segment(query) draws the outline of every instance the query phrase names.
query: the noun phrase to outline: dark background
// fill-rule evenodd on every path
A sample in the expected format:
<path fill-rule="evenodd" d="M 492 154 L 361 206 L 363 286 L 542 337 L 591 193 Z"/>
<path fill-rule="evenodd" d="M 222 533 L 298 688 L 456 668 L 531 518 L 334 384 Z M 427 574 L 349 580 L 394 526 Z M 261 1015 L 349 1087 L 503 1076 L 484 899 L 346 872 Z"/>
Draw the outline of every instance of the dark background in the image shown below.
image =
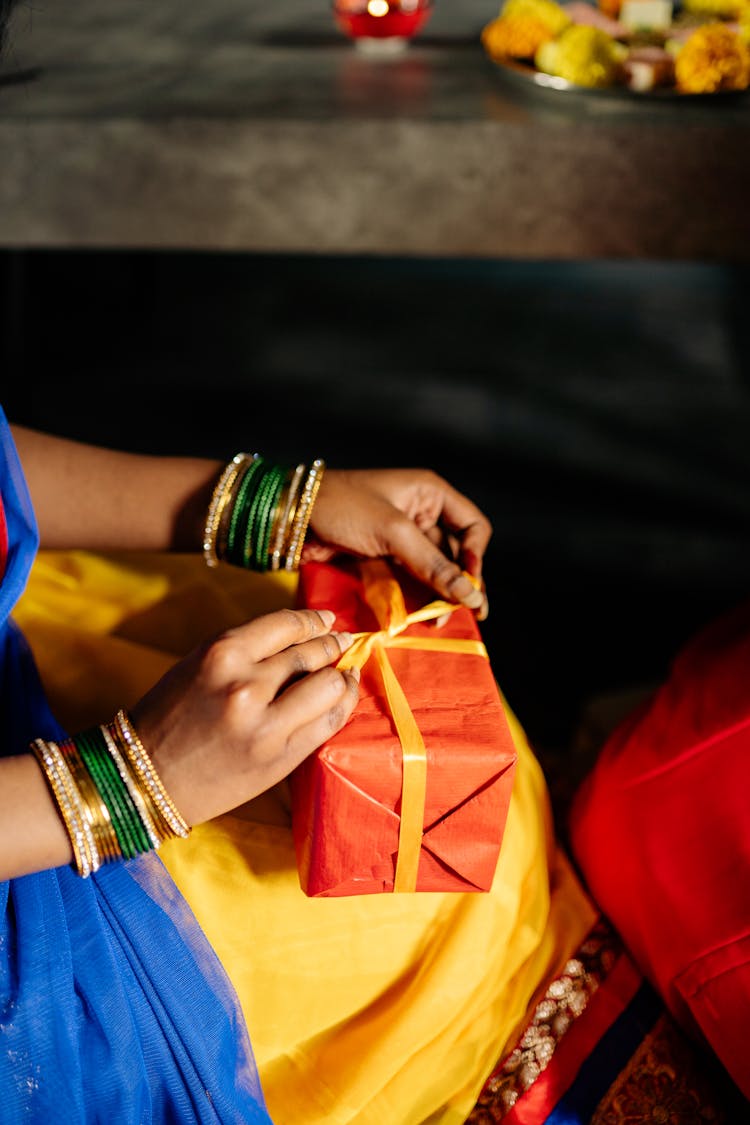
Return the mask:
<path fill-rule="evenodd" d="M 72 437 L 137 450 L 230 456 L 240 448 L 256 448 L 283 461 L 322 454 L 332 466 L 429 465 L 484 507 L 496 528 L 485 571 L 492 610 L 484 631 L 498 679 L 539 747 L 567 745 L 584 701 L 594 694 L 659 680 L 677 646 L 701 623 L 746 595 L 750 532 L 748 270 L 676 264 L 555 264 L 158 253 L 0 252 L 0 396 L 11 419 Z"/>

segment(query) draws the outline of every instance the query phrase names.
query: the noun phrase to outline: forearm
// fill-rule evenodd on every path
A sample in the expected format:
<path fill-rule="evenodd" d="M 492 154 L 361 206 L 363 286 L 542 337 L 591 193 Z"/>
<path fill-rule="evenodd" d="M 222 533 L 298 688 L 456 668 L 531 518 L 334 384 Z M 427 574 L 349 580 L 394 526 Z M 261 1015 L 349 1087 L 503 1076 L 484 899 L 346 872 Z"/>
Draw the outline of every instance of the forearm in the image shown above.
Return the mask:
<path fill-rule="evenodd" d="M 41 770 L 34 756 L 30 754 L 0 760 L 0 881 L 6 879 L 70 863 L 72 859 L 72 852 L 68 836 Z"/>
<path fill-rule="evenodd" d="M 220 462 L 196 458 L 156 457 L 119 452 L 82 444 L 13 426 L 12 430 L 38 521 L 42 547 L 53 548 L 172 550 L 200 550 L 204 520 L 213 487 L 222 466 Z"/>

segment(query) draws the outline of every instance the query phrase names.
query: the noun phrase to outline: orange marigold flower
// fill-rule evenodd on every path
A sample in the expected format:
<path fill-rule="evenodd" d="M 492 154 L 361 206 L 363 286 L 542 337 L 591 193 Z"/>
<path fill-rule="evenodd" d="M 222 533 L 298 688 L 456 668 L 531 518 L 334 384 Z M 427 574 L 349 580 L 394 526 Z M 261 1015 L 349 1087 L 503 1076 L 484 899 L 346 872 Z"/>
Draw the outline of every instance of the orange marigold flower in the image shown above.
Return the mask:
<path fill-rule="evenodd" d="M 720 22 L 699 27 L 686 41 L 677 56 L 675 64 L 676 84 L 682 92 L 695 94 L 734 90 L 745 90 L 750 84 L 750 51 L 738 34 Z"/>
<path fill-rule="evenodd" d="M 555 0 L 505 0 L 499 16 L 504 18 L 525 16 L 539 20 L 548 30 L 551 36 L 555 36 L 561 33 L 571 22 L 569 15 Z"/>
<path fill-rule="evenodd" d="M 496 59 L 510 58 L 519 59 L 532 59 L 540 45 L 553 37 L 546 25 L 535 17 L 523 15 L 499 17 L 486 26 L 482 33 L 482 42 L 489 56 Z"/>
<path fill-rule="evenodd" d="M 622 5 L 622 0 L 598 0 L 598 9 L 611 19 L 616 19 L 619 17 Z"/>

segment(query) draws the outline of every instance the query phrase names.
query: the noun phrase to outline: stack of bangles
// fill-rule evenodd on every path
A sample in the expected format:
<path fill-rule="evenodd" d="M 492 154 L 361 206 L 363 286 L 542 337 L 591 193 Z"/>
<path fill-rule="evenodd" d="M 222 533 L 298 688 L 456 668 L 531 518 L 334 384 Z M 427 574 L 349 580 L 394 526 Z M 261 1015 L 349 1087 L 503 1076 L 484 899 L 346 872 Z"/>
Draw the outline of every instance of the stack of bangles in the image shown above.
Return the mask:
<path fill-rule="evenodd" d="M 211 498 L 204 532 L 203 551 L 207 565 L 214 567 L 221 561 L 256 571 L 279 570 L 294 571 L 298 569 L 305 539 L 325 468 L 324 461 L 315 460 L 309 467 L 301 463 L 292 469 L 268 463 L 258 454 L 238 453 L 222 472 Z"/>
<path fill-rule="evenodd" d="M 120 710 L 112 723 L 93 728 L 59 743 L 37 738 L 31 747 L 43 771 L 69 836 L 78 873 L 85 877 L 98 870 L 102 864 L 130 858 L 159 847 L 163 840 L 177 836 L 186 838 L 191 830 L 167 793 L 126 712 Z"/>

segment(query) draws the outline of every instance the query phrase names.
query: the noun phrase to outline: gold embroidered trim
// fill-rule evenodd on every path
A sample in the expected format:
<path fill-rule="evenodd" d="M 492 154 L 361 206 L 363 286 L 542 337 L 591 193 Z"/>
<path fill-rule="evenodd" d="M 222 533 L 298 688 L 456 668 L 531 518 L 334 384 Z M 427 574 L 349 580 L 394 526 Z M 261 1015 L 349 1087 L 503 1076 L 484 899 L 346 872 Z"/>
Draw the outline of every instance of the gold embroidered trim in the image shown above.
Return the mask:
<path fill-rule="evenodd" d="M 487 1081 L 468 1121 L 471 1125 L 487 1125 L 500 1121 L 513 1107 L 521 1095 L 531 1087 L 549 1064 L 559 1043 L 574 1022 L 585 1010 L 589 1001 L 614 964 L 623 947 L 606 923 L 599 922 L 561 972 L 552 982 L 534 1010 L 530 1021 L 515 1048 L 501 1061 Z"/>
<path fill-rule="evenodd" d="M 591 1125 L 629 1125 L 633 1122 L 647 1122 L 653 1125 L 719 1125 L 730 1119 L 722 1106 L 722 1095 L 716 1075 L 712 1074 L 706 1060 L 666 1013 L 659 1019 L 598 1106 L 591 1120 Z"/>

